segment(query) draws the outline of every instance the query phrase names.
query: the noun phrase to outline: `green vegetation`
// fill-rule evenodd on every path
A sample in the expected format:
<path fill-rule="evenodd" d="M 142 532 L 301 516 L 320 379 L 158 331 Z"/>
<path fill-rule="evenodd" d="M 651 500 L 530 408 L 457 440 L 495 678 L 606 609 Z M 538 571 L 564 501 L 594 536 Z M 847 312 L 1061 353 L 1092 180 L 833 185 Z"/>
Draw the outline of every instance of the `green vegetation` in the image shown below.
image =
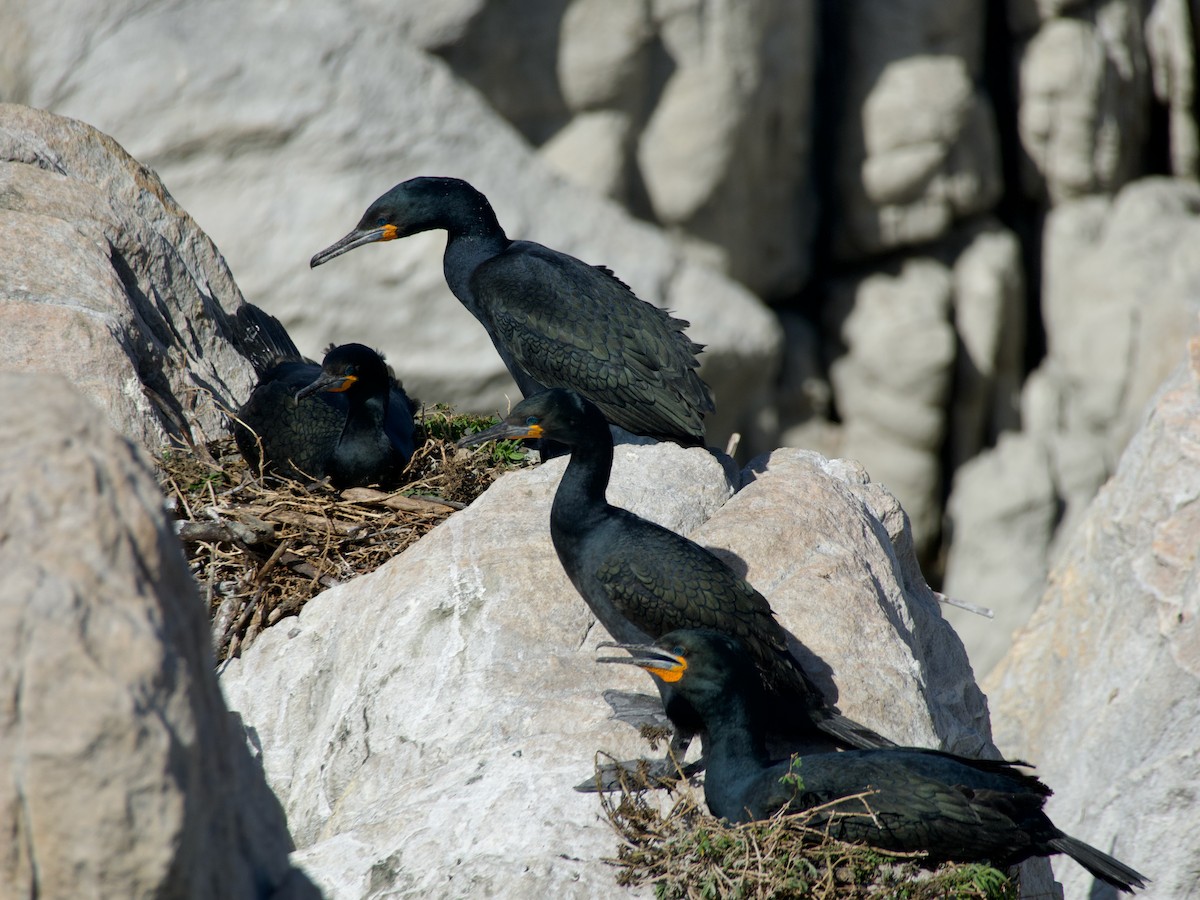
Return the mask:
<path fill-rule="evenodd" d="M 423 419 L 419 423 L 427 438 L 434 438 L 453 444 L 463 437 L 483 431 L 499 422 L 498 418 L 456 413 L 445 405 L 439 404 L 425 410 Z M 491 461 L 497 465 L 515 465 L 525 462 L 527 453 L 522 441 L 512 440 L 504 440 L 491 443 Z"/>
<path fill-rule="evenodd" d="M 665 900 L 736 898 L 778 898 L 782 900 L 841 900 L 845 898 L 896 898 L 900 900 L 1017 900 L 1017 886 L 1002 872 L 981 864 L 944 864 L 933 869 L 921 854 L 897 854 L 832 839 L 821 822 L 825 811 L 821 809 L 734 826 L 706 814 L 697 792 L 685 783 L 672 797 L 634 785 L 601 797 L 605 815 L 622 840 L 615 859 L 609 861 L 618 868 L 617 882 L 628 886 L 653 884 L 656 897 Z M 797 771 L 784 776 L 799 790 L 804 786 Z"/>

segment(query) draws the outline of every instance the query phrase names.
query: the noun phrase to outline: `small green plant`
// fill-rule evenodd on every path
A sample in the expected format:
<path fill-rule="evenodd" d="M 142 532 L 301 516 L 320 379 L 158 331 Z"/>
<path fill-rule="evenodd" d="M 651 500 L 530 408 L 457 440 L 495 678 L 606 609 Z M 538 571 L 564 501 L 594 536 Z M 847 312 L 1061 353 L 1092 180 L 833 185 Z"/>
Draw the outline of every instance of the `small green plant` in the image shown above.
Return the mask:
<path fill-rule="evenodd" d="M 654 896 L 663 900 L 707 898 L 789 898 L 793 900 L 848 900 L 869 897 L 909 900 L 1017 900 L 1017 887 L 1003 873 L 987 865 L 946 863 L 936 867 L 920 853 L 894 853 L 831 838 L 828 815 L 837 816 L 836 803 L 798 813 L 776 815 L 768 820 L 732 825 L 705 814 L 700 798 L 686 782 L 670 802 L 634 777 L 633 783 L 623 781 L 619 793 L 600 795 L 604 813 L 622 840 L 613 863 L 620 886 L 653 885 Z M 804 789 L 798 766 L 793 766 L 780 780 L 796 790 Z M 859 797 L 869 804 L 868 793 Z"/>
<path fill-rule="evenodd" d="M 477 415 L 456 413 L 452 408 L 444 404 L 437 404 L 432 407 L 425 408 L 420 423 L 425 433 L 426 438 L 434 438 L 453 443 L 465 435 L 485 429 L 495 423 L 496 419 Z"/>
<path fill-rule="evenodd" d="M 427 438 L 437 438 L 453 444 L 463 437 L 483 431 L 498 423 L 498 418 L 455 413 L 448 407 L 440 404 L 425 412 L 422 425 Z M 499 465 L 516 465 L 525 461 L 527 453 L 521 442 L 516 440 L 502 440 L 491 443 L 491 461 Z"/>
<path fill-rule="evenodd" d="M 781 776 L 779 780 L 782 785 L 791 789 L 794 794 L 800 794 L 804 789 L 804 782 L 799 770 L 801 769 L 802 759 L 797 755 L 792 755 L 789 765 L 788 772 Z"/>

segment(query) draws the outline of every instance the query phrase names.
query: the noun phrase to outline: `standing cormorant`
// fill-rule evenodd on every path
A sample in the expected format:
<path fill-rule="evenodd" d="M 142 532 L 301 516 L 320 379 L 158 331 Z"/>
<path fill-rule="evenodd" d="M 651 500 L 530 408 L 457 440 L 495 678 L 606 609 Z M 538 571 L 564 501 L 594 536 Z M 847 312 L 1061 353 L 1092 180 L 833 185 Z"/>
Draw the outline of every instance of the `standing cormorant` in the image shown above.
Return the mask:
<path fill-rule="evenodd" d="M 381 481 L 398 474 L 414 451 L 414 427 L 411 402 L 378 353 L 362 344 L 353 343 L 329 348 L 321 365 L 301 360 L 283 360 L 266 371 L 244 406 L 238 411 L 233 430 L 239 449 L 253 468 L 258 469 L 260 441 L 266 464 L 292 477 L 328 478 L 338 488 Z"/>
<path fill-rule="evenodd" d="M 508 240 L 485 196 L 462 179 L 421 177 L 400 183 L 374 202 L 351 233 L 311 258 L 313 268 L 364 244 L 401 238 L 431 229 L 444 229 L 448 235 L 444 258 L 444 275 L 452 292 L 484 327 L 525 398 L 551 387 L 573 388 L 596 404 L 610 422 L 632 432 L 691 446 L 704 444 L 703 416 L 715 410 L 710 391 L 698 375 L 696 355 L 702 348 L 683 333 L 687 323 L 640 299 L 609 271 L 533 242 Z"/>
<path fill-rule="evenodd" d="M 541 438 L 565 445 L 572 453 L 551 507 L 550 530 L 555 550 L 569 578 L 607 631 L 620 642 L 642 642 L 682 627 L 712 627 L 743 639 L 767 686 L 789 715 L 779 731 L 811 734 L 813 726 L 841 746 L 865 747 L 892 746 L 892 742 L 830 708 L 787 649 L 787 636 L 764 597 L 706 549 L 679 534 L 608 503 L 605 497 L 613 458 L 613 441 L 606 420 L 596 406 L 571 390 L 552 389 L 520 402 L 499 425 L 462 439 L 459 444 L 473 444 L 496 439 Z M 670 684 L 659 684 L 677 731 L 672 747 L 679 756 L 693 734 L 701 731 L 701 723 L 672 692 Z"/>
<path fill-rule="evenodd" d="M 1103 852 L 1058 830 L 1042 810 L 1051 789 L 1013 764 L 999 760 L 975 760 L 935 750 L 896 748 L 811 754 L 772 764 L 765 750 L 764 696 L 743 646 L 729 635 L 705 629 L 669 632 L 652 644 L 619 645 L 632 656 L 602 660 L 640 665 L 686 700 L 706 725 L 705 797 L 712 814 L 735 823 L 764 819 L 785 808 L 796 812 L 832 803 L 811 825 L 843 840 L 861 842 L 896 852 L 926 852 L 933 861 L 986 861 L 1005 868 L 1030 857 L 1065 853 L 1102 881 L 1126 892 L 1145 886 L 1146 877 Z M 865 798 L 836 801 L 866 793 Z"/>

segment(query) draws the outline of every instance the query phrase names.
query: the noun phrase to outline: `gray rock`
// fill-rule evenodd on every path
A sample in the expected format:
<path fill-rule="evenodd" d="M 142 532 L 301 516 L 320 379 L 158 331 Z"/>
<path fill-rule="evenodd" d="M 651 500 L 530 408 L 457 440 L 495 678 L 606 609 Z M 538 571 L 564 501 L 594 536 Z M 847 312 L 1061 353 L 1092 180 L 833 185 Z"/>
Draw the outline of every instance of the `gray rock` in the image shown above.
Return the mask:
<path fill-rule="evenodd" d="M 953 263 L 954 327 L 958 340 L 953 389 L 948 421 L 947 452 L 949 470 L 953 472 L 1001 432 L 1019 426 L 1018 406 L 1024 361 L 1025 333 L 1025 289 L 1019 243 L 1013 234 L 992 220 L 962 236 L 967 242 Z"/>
<path fill-rule="evenodd" d="M 830 460 L 809 451 L 783 449 L 750 462 L 745 471 L 745 486 L 690 537 L 714 549 L 770 600 L 778 616 L 810 652 L 830 666 L 839 689 L 836 699 L 842 712 L 906 746 L 938 746 L 975 756 L 990 746 L 986 704 L 974 683 L 962 644 L 940 615 L 937 602 L 920 574 L 903 510 L 887 489 L 871 481 L 864 468 L 851 460 Z"/>
<path fill-rule="evenodd" d="M 1009 648 L 1012 634 L 1023 625 L 1035 608 L 1045 584 L 1051 544 L 1058 521 L 1059 505 L 1048 448 L 1034 435 L 1010 432 L 1003 435 L 995 447 L 957 469 L 945 514 L 950 532 L 943 590 L 949 597 L 969 601 L 991 609 L 996 616 L 990 619 L 956 608 L 946 609 L 945 616 L 959 634 L 968 651 L 974 670 L 982 675 L 990 671 Z"/>
<path fill-rule="evenodd" d="M 736 384 L 708 376 L 722 403 L 724 422 L 737 421 L 747 380 L 757 397 L 773 377 L 780 332 L 770 315 L 751 294 L 717 273 L 688 260 L 679 244 L 608 203 L 562 182 L 517 133 L 443 62 L 396 38 L 398 25 L 411 20 L 411 7 L 361 6 L 353 16 L 316 0 L 276 6 L 219 0 L 114 12 L 83 41 L 65 24 L 51 32 L 34 22 L 33 47 L 39 53 L 32 102 L 83 117 L 121 139 L 134 154 L 159 172 L 172 191 L 223 247 L 246 295 L 284 321 L 304 353 L 317 356 L 328 342 L 362 341 L 383 350 L 414 396 L 484 412 L 505 408 L 517 392 L 483 330 L 450 294 L 440 269 L 444 234 L 433 233 L 355 252 L 317 271 L 308 270 L 308 257 L 349 230 L 374 198 L 408 176 L 432 174 L 464 176 L 489 196 L 510 236 L 529 238 L 611 268 L 643 297 L 693 321 L 692 336 L 710 346 L 702 361 L 715 371 L 739 371 Z M 446 34 L 463 26 L 462 48 L 498 27 L 519 32 L 488 5 L 477 13 L 458 5 L 462 15 L 447 15 Z M 725 441 L 720 420 L 711 426 L 714 444 Z"/>
<path fill-rule="evenodd" d="M 611 720 L 600 690 L 653 691 L 642 672 L 593 663 L 595 643 L 606 638 L 563 574 L 550 546 L 547 509 L 564 464 L 560 460 L 504 477 L 472 505 L 376 572 L 317 596 L 295 621 L 267 630 L 241 659 L 231 662 L 221 676 L 225 693 L 255 731 L 267 777 L 281 798 L 300 849 L 297 857 L 332 897 L 359 897 L 367 890 L 409 894 L 598 896 L 614 892 L 613 871 L 600 861 L 615 852 L 616 838 L 599 818 L 595 799 L 570 790 L 588 771 L 597 749 L 622 757 L 645 751 L 630 727 Z M 942 620 L 917 568 L 902 513 L 895 501 L 853 464 L 783 450 L 754 462 L 735 497 L 723 463 L 704 451 L 661 445 L 618 446 L 611 499 L 720 551 L 770 598 L 782 622 L 823 658 L 830 669 L 818 679 L 834 690 L 841 708 L 899 739 L 972 751 L 990 746 L 985 703 L 971 679 L 961 644 Z"/>
<path fill-rule="evenodd" d="M 559 85 L 568 108 L 574 113 L 604 109 L 640 115 L 640 105 L 645 102 L 650 62 L 647 46 L 655 35 L 649 0 L 572 0 L 564 14 L 558 42 L 557 72 Z"/>
<path fill-rule="evenodd" d="M 1169 133 L 1171 174 L 1195 181 L 1200 175 L 1200 133 L 1195 108 L 1196 78 L 1196 47 L 1192 29 L 1195 13 L 1184 0 L 1155 0 L 1144 24 L 1147 53 L 1149 60 L 1155 97 L 1169 108 Z"/>
<path fill-rule="evenodd" d="M 597 194 L 619 200 L 625 196 L 629 188 L 628 157 L 633 141 L 632 121 L 626 113 L 612 110 L 579 113 L 539 150 L 540 157 L 573 182 Z"/>
<path fill-rule="evenodd" d="M 809 0 L 774 0 L 752 4 L 729 0 L 712 3 L 690 0 L 684 3 L 655 3 L 661 36 L 672 67 L 638 140 L 637 165 L 655 219 L 720 248 L 730 275 L 764 296 L 785 296 L 799 290 L 809 275 L 808 247 L 815 217 L 815 198 L 809 185 L 817 5 Z"/>
<path fill-rule="evenodd" d="M 114 141 L 83 123 L 23 107 L 0 104 L 0 300 L 0 352 L 8 369 L 65 375 L 106 412 L 111 426 L 155 451 L 171 437 L 212 438 L 224 430 L 222 410 L 239 407 L 255 381 L 255 371 L 247 356 L 264 357 L 277 350 L 295 349 L 281 330 L 265 335 L 258 329 L 275 323 L 252 317 L 216 247 L 168 194 L 155 175 L 127 155 Z"/>
<path fill-rule="evenodd" d="M 1009 644 L 1009 632 L 1032 607 L 1033 589 L 1044 578 L 1058 546 L 1065 542 L 1141 420 L 1145 405 L 1166 375 L 1182 336 L 1193 332 L 1200 307 L 1200 264 L 1192 249 L 1200 238 L 1200 186 L 1156 177 L 1131 183 L 1112 200 L 1096 197 L 1062 203 L 1049 215 L 1044 236 L 1043 309 L 1049 354 L 1023 387 L 1021 402 L 1022 431 L 1018 439 L 985 452 L 959 473 L 949 503 L 954 538 L 946 561 L 946 593 L 991 607 L 999 613 L 995 628 L 966 618 L 964 638 L 976 669 L 984 674 Z"/>
<path fill-rule="evenodd" d="M 1030 39 L 1020 54 L 1018 132 L 1026 154 L 1023 174 L 1027 192 L 1034 196 L 1047 195 L 1052 203 L 1096 192 L 1112 193 L 1138 174 L 1147 125 L 1150 83 L 1142 30 L 1142 5 L 1141 0 L 1108 0 L 1088 6 L 1079 18 L 1054 18 L 1045 22 Z"/>
<path fill-rule="evenodd" d="M 1133 434 L 1146 404 L 1167 375 L 1182 336 L 1191 334 L 1200 304 L 1200 262 L 1193 251 L 1200 236 L 1200 185 L 1163 178 L 1146 178 L 1129 185 L 1111 201 L 1086 200 L 1056 208 L 1048 218 L 1045 234 L 1043 308 L 1048 344 L 1047 368 L 1060 395 L 1054 430 L 1087 432 L 1101 437 L 1111 459 L 1115 459 Z"/>
<path fill-rule="evenodd" d="M 0 863 L 0 881 L 9 897 L 318 898 L 318 892 L 288 861 L 290 842 L 282 812 L 246 747 L 240 723 L 227 711 L 214 675 L 206 612 L 162 510 L 161 494 L 143 454 L 107 426 L 101 413 L 58 376 L 1 374 L 0 440 L 5 448 L 0 480 L 0 697 L 0 818 L 10 844 Z"/>
<path fill-rule="evenodd" d="M 1200 834 L 1180 824 L 1192 815 L 1195 786 L 1200 780 L 1196 725 L 1200 720 L 1200 645 L 1196 630 L 1200 615 L 1200 582 L 1197 578 L 1196 537 L 1200 530 L 1200 460 L 1200 339 L 1191 339 L 1186 363 L 1167 382 L 1110 480 L 1068 542 L 1035 614 L 987 682 L 1000 748 L 1038 763 L 1043 777 L 1057 791 L 1048 806 L 1059 826 L 1132 864 L 1155 880 L 1144 896 L 1181 899 L 1195 894 L 1194 863 L 1200 853 Z M 1079 868 L 1065 864 L 1058 870 L 1069 896 L 1088 896 L 1092 880 Z"/>
<path fill-rule="evenodd" d="M 860 279 L 836 283 L 830 304 L 828 328 L 846 349 L 832 364 L 829 373 L 842 423 L 840 452 L 863 463 L 872 476 L 895 493 L 910 516 L 918 547 L 926 548 L 939 529 L 941 468 L 939 454 L 946 427 L 946 412 L 956 356 L 956 338 L 952 322 L 953 283 L 948 267 L 932 258 L 906 260 L 895 274 L 879 272 Z"/>
<path fill-rule="evenodd" d="M 831 7 L 833 33 L 844 46 L 844 71 L 839 74 L 844 92 L 838 103 L 832 206 L 834 251 L 842 259 L 859 259 L 899 247 L 934 240 L 946 234 L 955 221 L 990 208 L 1001 192 L 997 137 L 990 100 L 976 85 L 982 64 L 983 3 L 977 1 L 949 4 L 928 0 L 877 3 L 870 0 L 854 0 Z"/>

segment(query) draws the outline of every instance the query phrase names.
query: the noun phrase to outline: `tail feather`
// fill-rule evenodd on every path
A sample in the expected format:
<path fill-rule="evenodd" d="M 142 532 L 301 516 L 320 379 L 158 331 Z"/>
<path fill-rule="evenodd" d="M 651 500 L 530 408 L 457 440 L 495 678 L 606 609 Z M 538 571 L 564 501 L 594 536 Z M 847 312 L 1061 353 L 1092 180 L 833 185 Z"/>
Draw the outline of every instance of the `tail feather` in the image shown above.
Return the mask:
<path fill-rule="evenodd" d="M 1050 847 L 1071 857 L 1095 877 L 1123 891 L 1132 893 L 1135 888 L 1144 888 L 1149 879 L 1113 857 L 1082 841 L 1066 835 L 1062 835 L 1047 842 Z"/>

